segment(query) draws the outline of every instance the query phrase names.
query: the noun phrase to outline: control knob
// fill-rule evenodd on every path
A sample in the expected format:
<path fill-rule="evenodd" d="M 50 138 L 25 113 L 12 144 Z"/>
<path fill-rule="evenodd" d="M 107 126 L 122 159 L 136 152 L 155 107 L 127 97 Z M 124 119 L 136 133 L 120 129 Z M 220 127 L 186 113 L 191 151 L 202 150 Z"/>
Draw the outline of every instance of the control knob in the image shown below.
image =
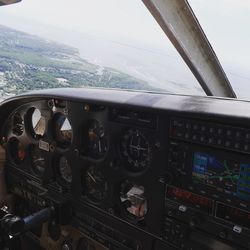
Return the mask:
<path fill-rule="evenodd" d="M 200 216 L 195 216 L 191 217 L 191 218 L 189 222 L 189 226 L 192 228 L 193 228 L 201 224 L 201 220 Z"/>

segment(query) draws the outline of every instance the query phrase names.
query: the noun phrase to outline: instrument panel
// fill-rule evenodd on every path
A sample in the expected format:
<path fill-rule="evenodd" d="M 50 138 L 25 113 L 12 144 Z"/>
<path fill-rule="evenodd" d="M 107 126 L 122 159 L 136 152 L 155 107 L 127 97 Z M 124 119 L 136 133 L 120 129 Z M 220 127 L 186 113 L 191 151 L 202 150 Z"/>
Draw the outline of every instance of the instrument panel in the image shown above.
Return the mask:
<path fill-rule="evenodd" d="M 44 207 L 53 206 L 57 214 L 56 219 L 47 225 L 47 233 L 52 241 L 64 244 L 72 245 L 72 249 L 79 249 L 77 241 L 95 245 L 97 249 L 133 249 L 138 250 L 143 249 L 223 249 L 248 249 L 250 242 L 250 129 L 248 117 L 222 116 L 220 108 L 226 100 L 220 100 L 221 104 L 217 104 L 218 100 L 204 98 L 203 105 L 196 112 L 188 110 L 186 97 L 166 95 L 168 102 L 163 101 L 164 95 L 137 94 L 104 90 L 111 96 L 106 100 L 101 94 L 101 90 L 85 90 L 80 97 L 76 90 L 74 98 L 49 91 L 19 97 L 3 104 L 6 119 L 2 123 L 2 143 L 7 151 L 6 175 L 9 192 L 18 197 L 15 209 L 17 213 L 23 216 Z M 64 234 L 57 228 L 71 228 L 75 235 L 69 240 L 70 232 Z M 39 242 L 43 237 L 41 233 L 35 234 L 37 241 L 47 249 L 47 244 Z M 182 110 L 176 105 L 177 99 L 183 102 Z M 208 105 L 209 101 L 215 105 L 214 110 Z M 123 104 L 119 95 L 128 100 Z M 159 106 L 168 103 L 170 107 Z M 54 247 L 62 250 L 62 245 Z M 210 245 L 203 244 L 210 241 Z"/>

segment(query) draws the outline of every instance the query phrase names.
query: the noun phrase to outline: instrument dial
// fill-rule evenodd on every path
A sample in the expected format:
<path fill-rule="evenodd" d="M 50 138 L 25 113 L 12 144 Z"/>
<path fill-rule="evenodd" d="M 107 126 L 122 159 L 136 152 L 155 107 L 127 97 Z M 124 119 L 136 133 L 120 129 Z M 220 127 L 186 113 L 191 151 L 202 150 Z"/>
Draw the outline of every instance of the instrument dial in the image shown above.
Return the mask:
<path fill-rule="evenodd" d="M 147 212 L 147 200 L 145 196 L 145 191 L 143 186 L 136 185 L 127 181 L 121 185 L 120 200 L 127 214 L 138 219 L 143 219 L 145 216 Z"/>
<path fill-rule="evenodd" d="M 20 113 L 16 112 L 13 117 L 13 126 L 12 131 L 15 135 L 19 136 L 23 134 L 24 130 L 24 121 Z"/>
<path fill-rule="evenodd" d="M 70 184 L 72 181 L 72 170 L 70 165 L 69 164 L 67 159 L 65 158 L 67 157 L 62 156 L 59 160 L 59 173 L 62 180 L 68 184 Z"/>
<path fill-rule="evenodd" d="M 85 190 L 84 192 L 90 201 L 95 203 L 99 203 L 103 201 L 106 198 L 108 190 L 108 184 L 103 175 L 96 167 L 92 166 L 86 172 L 84 176 L 84 186 Z"/>
<path fill-rule="evenodd" d="M 144 170 L 149 166 L 151 159 L 151 149 L 149 145 L 149 143 L 147 139 L 142 133 L 137 130 L 129 130 L 123 137 L 122 146 L 121 144 L 123 158 L 124 157 L 125 158 L 127 162 L 127 169 L 133 172 L 140 172 Z"/>
<path fill-rule="evenodd" d="M 43 155 L 42 156 L 42 151 L 38 148 L 37 147 L 33 147 L 31 150 L 31 164 L 32 170 L 37 176 L 42 177 L 43 177 L 46 167 L 46 161 Z"/>
<path fill-rule="evenodd" d="M 42 137 L 45 133 L 46 127 L 46 120 L 44 116 L 43 117 L 39 109 L 33 108 L 31 112 L 32 112 L 31 118 L 32 130 L 34 131 L 32 131 L 34 135 Z"/>
<path fill-rule="evenodd" d="M 104 128 L 102 124 L 96 120 L 91 120 L 89 123 L 87 131 L 87 140 L 85 148 L 85 155 L 87 155 L 92 158 L 97 159 L 103 158 L 107 152 L 108 150 L 108 146 L 107 139 Z"/>
<path fill-rule="evenodd" d="M 60 146 L 64 147 L 68 147 L 71 143 L 73 136 L 72 128 L 70 123 L 68 119 L 65 115 L 61 113 L 56 113 L 53 119 L 53 132 L 55 139 Z"/>
<path fill-rule="evenodd" d="M 14 138 L 12 139 L 10 139 L 9 148 L 11 156 L 15 163 L 19 164 L 20 163 L 25 160 L 26 154 L 25 148 L 24 146 L 18 139 Z"/>

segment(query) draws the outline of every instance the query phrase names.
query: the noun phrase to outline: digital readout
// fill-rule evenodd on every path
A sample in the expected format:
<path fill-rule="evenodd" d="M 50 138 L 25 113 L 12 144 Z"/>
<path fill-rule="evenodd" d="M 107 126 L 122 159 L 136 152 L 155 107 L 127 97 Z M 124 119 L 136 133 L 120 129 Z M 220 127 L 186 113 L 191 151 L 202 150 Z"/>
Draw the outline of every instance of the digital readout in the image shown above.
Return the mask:
<path fill-rule="evenodd" d="M 171 186 L 169 186 L 168 185 L 166 194 L 167 198 L 173 199 L 186 205 L 193 207 L 198 208 L 198 209 L 208 213 L 212 213 L 213 207 L 213 202 L 212 200 L 200 195 L 195 194 L 191 192 L 175 187 Z"/>
<path fill-rule="evenodd" d="M 193 166 L 192 177 L 194 182 L 201 183 L 214 188 L 218 191 L 241 198 L 246 199 L 250 199 L 250 164 L 245 164 L 241 163 L 234 159 L 223 159 L 220 157 L 206 153 L 200 152 L 195 152 L 193 159 Z"/>
<path fill-rule="evenodd" d="M 216 216 L 219 218 L 235 223 L 236 225 L 240 225 L 245 227 L 250 228 L 250 213 L 241 209 L 240 209 L 223 204 L 219 203 L 217 205 L 216 212 Z"/>

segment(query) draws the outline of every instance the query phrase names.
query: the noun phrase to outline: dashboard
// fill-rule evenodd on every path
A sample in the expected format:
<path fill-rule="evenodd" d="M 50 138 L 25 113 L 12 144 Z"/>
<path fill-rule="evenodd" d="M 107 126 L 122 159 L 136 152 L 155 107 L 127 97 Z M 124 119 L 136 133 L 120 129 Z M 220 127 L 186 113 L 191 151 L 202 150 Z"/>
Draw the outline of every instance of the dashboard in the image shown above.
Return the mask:
<path fill-rule="evenodd" d="M 46 221 L 26 230 L 21 237 L 27 239 L 43 249 L 121 249 L 134 250 L 193 249 L 250 249 L 250 103 L 245 101 L 206 97 L 198 97 L 101 89 L 87 89 L 67 89 L 45 90 L 22 95 L 4 101 L 0 107 L 1 121 L 1 143 L 6 151 L 5 173 L 8 192 L 13 195 L 14 199 L 10 212 L 23 218 L 49 207 L 53 207 L 53 215 Z"/>

